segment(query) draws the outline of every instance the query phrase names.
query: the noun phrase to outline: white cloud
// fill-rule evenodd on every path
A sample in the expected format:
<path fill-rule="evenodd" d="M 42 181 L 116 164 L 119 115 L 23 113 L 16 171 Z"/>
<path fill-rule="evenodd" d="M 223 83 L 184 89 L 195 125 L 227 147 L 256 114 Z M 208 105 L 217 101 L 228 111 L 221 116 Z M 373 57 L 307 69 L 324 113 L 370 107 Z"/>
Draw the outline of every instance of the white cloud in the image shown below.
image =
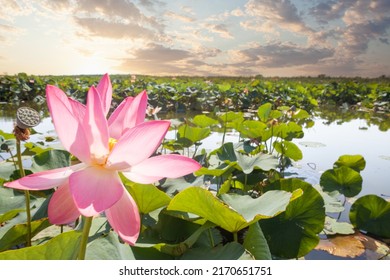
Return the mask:
<path fill-rule="evenodd" d="M 215 33 L 219 34 L 222 38 L 228 39 L 232 39 L 234 38 L 230 31 L 229 31 L 227 26 L 223 23 L 217 24 L 210 24 L 208 22 L 205 26 L 209 32 Z"/>
<path fill-rule="evenodd" d="M 270 25 L 273 25 L 275 29 L 279 28 L 294 32 L 311 33 L 312 29 L 306 26 L 303 20 L 300 16 L 298 11 L 295 5 L 289 0 L 249 0 L 245 6 L 247 14 L 255 18 L 255 22 L 263 21 Z"/>
<path fill-rule="evenodd" d="M 183 22 L 187 22 L 187 23 L 195 21 L 195 18 L 188 16 L 181 15 L 173 12 L 171 11 L 167 11 L 164 15 L 169 18 L 174 20 L 178 20 Z"/>

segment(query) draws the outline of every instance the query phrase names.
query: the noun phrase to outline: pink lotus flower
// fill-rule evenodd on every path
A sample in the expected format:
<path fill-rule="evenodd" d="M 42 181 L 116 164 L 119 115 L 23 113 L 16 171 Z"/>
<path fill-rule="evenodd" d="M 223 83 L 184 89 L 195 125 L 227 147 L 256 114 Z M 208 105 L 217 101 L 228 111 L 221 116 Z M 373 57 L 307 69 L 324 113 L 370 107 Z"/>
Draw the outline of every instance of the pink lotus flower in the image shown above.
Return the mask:
<path fill-rule="evenodd" d="M 120 104 L 107 120 L 106 116 L 110 108 L 112 96 L 112 86 L 107 73 L 100 81 L 96 89 L 93 85 L 88 92 L 86 106 L 66 96 L 64 92 L 53 86 L 47 86 L 46 93 L 47 102 L 52 119 L 59 138 L 65 149 L 78 158 L 82 163 L 68 167 L 39 172 L 5 184 L 8 187 L 23 190 L 42 190 L 58 187 L 50 200 L 48 210 L 50 222 L 54 224 L 68 224 L 75 220 L 81 215 L 88 217 L 95 216 L 104 211 L 109 223 L 122 239 L 129 244 L 134 244 L 138 237 L 140 228 L 140 219 L 136 203 L 124 187 L 118 173 L 122 172 L 126 177 L 135 182 L 146 184 L 155 182 L 163 178 L 177 178 L 193 172 L 200 168 L 200 164 L 189 158 L 179 155 L 167 155 L 151 156 L 159 146 L 170 126 L 170 122 L 157 120 L 144 122 L 147 103 L 147 95 L 144 91 L 134 98 L 129 96 Z"/>

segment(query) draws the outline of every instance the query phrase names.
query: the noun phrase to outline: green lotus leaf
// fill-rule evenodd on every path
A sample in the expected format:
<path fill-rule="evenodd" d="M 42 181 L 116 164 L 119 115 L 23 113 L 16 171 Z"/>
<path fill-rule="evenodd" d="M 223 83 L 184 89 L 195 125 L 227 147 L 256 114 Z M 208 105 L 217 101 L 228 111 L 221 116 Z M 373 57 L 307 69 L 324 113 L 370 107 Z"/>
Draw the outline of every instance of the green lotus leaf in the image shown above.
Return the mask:
<path fill-rule="evenodd" d="M 217 125 L 219 124 L 218 120 L 211 118 L 205 115 L 196 115 L 192 121 L 192 123 L 199 127 L 204 128 L 212 126 Z"/>
<path fill-rule="evenodd" d="M 0 187 L 0 214 L 4 214 L 13 209 L 25 209 L 25 196 L 21 193 L 12 189 Z"/>
<path fill-rule="evenodd" d="M 229 83 L 225 83 L 221 84 L 218 84 L 218 87 L 221 92 L 225 92 L 231 89 L 231 84 Z"/>
<path fill-rule="evenodd" d="M 326 235 L 330 235 L 341 234 L 346 235 L 353 234 L 355 231 L 353 225 L 349 223 L 345 222 L 340 222 L 333 218 L 326 216 L 326 218 L 324 228 L 324 232 Z"/>
<path fill-rule="evenodd" d="M 305 119 L 310 117 L 309 113 L 306 110 L 302 109 L 298 109 L 292 116 L 293 119 Z"/>
<path fill-rule="evenodd" d="M 76 259 L 78 253 L 81 240 L 81 232 L 74 231 L 70 231 L 61 234 L 50 240 L 46 243 L 42 245 L 32 246 L 34 247 L 28 247 L 16 250 L 11 250 L 0 253 L 0 260 L 67 260 Z"/>
<path fill-rule="evenodd" d="M 184 260 L 253 260 L 253 258 L 245 249 L 241 244 L 235 242 L 231 242 L 224 245 L 220 245 L 216 246 L 213 250 L 205 250 L 205 248 L 200 247 L 189 250 L 179 259 Z"/>
<path fill-rule="evenodd" d="M 11 227 L 0 239 L 0 251 L 3 251 L 8 249 L 12 247 L 13 246 L 18 245 L 25 242 L 27 237 L 27 224 L 25 223 L 23 224 L 18 224 Z M 48 220 L 47 218 L 42 218 L 44 219 L 36 220 L 31 222 L 31 236 L 34 236 L 41 231 L 51 225 Z"/>
<path fill-rule="evenodd" d="M 37 172 L 42 171 L 69 166 L 70 166 L 70 160 L 71 156 L 70 153 L 64 150 L 46 150 L 48 151 L 44 151 L 39 154 L 35 155 L 32 159 L 32 164 L 31 169 L 33 172 Z"/>
<path fill-rule="evenodd" d="M 10 220 L 20 213 L 25 211 L 25 208 L 22 208 L 18 209 L 14 209 L 4 213 L 5 214 L 0 214 L 0 224 L 4 223 L 6 221 Z"/>
<path fill-rule="evenodd" d="M 257 114 L 262 122 L 267 122 L 269 119 L 270 114 L 272 110 L 272 104 L 270 103 L 266 103 L 262 105 L 258 108 Z"/>
<path fill-rule="evenodd" d="M 219 177 L 219 176 L 228 175 L 234 171 L 235 169 L 234 167 L 237 165 L 236 162 L 233 162 L 229 164 L 223 164 L 214 169 L 212 168 L 207 168 L 203 167 L 198 170 L 193 174 L 197 175 L 195 176 L 208 175 Z"/>
<path fill-rule="evenodd" d="M 334 164 L 335 168 L 336 167 L 346 166 L 351 168 L 358 172 L 363 171 L 366 165 L 366 162 L 363 156 L 359 155 L 343 155 L 339 157 L 339 158 Z"/>
<path fill-rule="evenodd" d="M 295 138 L 302 138 L 304 134 L 301 126 L 294 122 L 289 122 L 287 123 L 281 123 L 273 127 L 272 133 L 274 137 L 279 137 L 286 140 L 290 141 Z"/>
<path fill-rule="evenodd" d="M 352 224 L 357 228 L 385 238 L 390 238 L 390 203 L 384 199 L 378 196 L 374 195 L 365 195 L 356 200 L 352 205 L 350 211 L 349 217 Z"/>
<path fill-rule="evenodd" d="M 322 143 L 318 142 L 306 141 L 301 141 L 303 142 L 299 142 L 299 144 L 306 147 L 315 148 L 325 147 L 326 145 Z"/>
<path fill-rule="evenodd" d="M 135 258 L 130 246 L 126 244 L 119 242 L 118 236 L 112 232 L 109 232 L 108 234 L 94 240 L 88 244 L 85 259 L 90 260 L 134 260 Z"/>
<path fill-rule="evenodd" d="M 246 120 L 238 127 L 238 131 L 240 132 L 242 137 L 250 138 L 253 139 L 257 139 L 262 138 L 262 137 L 267 126 L 265 123 L 259 121 L 251 120 Z"/>
<path fill-rule="evenodd" d="M 275 156 L 267 154 L 261 153 L 257 154 L 253 156 L 248 156 L 240 153 L 236 153 L 238 166 L 240 167 L 245 174 L 249 174 L 255 169 L 260 169 L 266 171 L 273 169 L 275 169 L 278 165 L 278 160 Z"/>
<path fill-rule="evenodd" d="M 226 143 L 219 148 L 215 150 L 210 153 L 210 156 L 215 155 L 217 156 L 220 161 L 226 161 L 233 162 L 237 160 L 236 152 L 234 148 L 233 143 L 229 142 L 227 143 Z"/>
<path fill-rule="evenodd" d="M 259 223 L 255 223 L 250 225 L 244 239 L 244 243 L 243 244 L 246 250 L 250 252 L 255 259 L 260 260 L 271 260 L 272 258 L 270 250 L 266 239 L 259 225 Z"/>
<path fill-rule="evenodd" d="M 229 111 L 218 116 L 219 121 L 225 126 L 229 128 L 235 127 L 239 124 L 244 121 L 243 113 L 241 112 L 233 112 Z"/>
<path fill-rule="evenodd" d="M 160 190 L 155 186 L 151 184 L 146 185 L 142 184 L 134 183 L 129 181 L 123 180 L 125 181 L 125 185 L 127 189 L 133 198 L 136 202 L 140 213 L 146 214 L 159 208 L 166 206 L 170 202 L 171 198 L 165 193 Z"/>
<path fill-rule="evenodd" d="M 211 132 L 209 128 L 193 127 L 194 126 L 185 125 L 181 125 L 178 130 L 178 141 L 180 142 L 184 141 L 183 142 L 189 146 L 190 146 L 204 139 L 209 136 Z"/>
<path fill-rule="evenodd" d="M 325 192 L 330 192 L 337 191 L 346 196 L 347 197 L 353 197 L 359 194 L 362 188 L 362 183 L 363 179 L 360 173 L 349 167 L 345 166 L 343 166 L 336 168 L 327 170 L 321 175 L 320 180 L 320 184 Z"/>
<path fill-rule="evenodd" d="M 302 159 L 303 157 L 302 151 L 301 151 L 297 145 L 292 142 L 288 141 L 283 141 L 279 142 L 274 142 L 273 145 L 276 151 L 281 154 L 293 160 L 297 161 Z"/>
<path fill-rule="evenodd" d="M 224 201 L 214 196 L 211 192 L 199 187 L 190 187 L 177 194 L 171 201 L 167 208 L 169 210 L 179 211 L 192 213 L 206 219 L 230 232 L 234 233 L 261 219 L 267 219 L 284 211 L 290 200 L 292 194 L 284 191 L 272 192 L 270 194 L 254 199 L 249 196 L 228 195 L 224 193 L 223 197 Z M 234 206 L 228 204 L 232 203 Z"/>
<path fill-rule="evenodd" d="M 323 230 L 325 218 L 325 213 L 324 202 L 320 194 L 308 183 L 295 178 L 283 179 L 274 182 L 266 189 L 273 190 L 283 190 L 288 192 L 292 192 L 299 189 L 303 190 L 303 195 L 289 203 L 285 211 L 279 215 L 270 219 L 259 220 L 260 226 L 266 238 L 272 254 L 279 258 L 289 259 L 302 257 L 315 248 L 319 241 L 318 234 Z"/>

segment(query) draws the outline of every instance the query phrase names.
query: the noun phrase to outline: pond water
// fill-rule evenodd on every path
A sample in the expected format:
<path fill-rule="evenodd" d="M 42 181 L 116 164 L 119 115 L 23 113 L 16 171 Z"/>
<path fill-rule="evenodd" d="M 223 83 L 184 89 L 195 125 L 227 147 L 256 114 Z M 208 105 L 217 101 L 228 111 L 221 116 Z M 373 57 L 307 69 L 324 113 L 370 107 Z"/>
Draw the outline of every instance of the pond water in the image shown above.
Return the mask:
<path fill-rule="evenodd" d="M 338 112 L 333 112 L 332 121 L 330 121 L 318 116 L 313 118 L 315 125 L 309 128 L 304 128 L 304 137 L 301 139 L 295 139 L 294 142 L 299 146 L 303 153 L 303 160 L 296 162 L 288 171 L 292 173 L 297 173 L 307 181 L 312 184 L 318 184 L 321 174 L 326 170 L 332 168 L 333 164 L 341 155 L 348 154 L 360 154 L 366 159 L 366 167 L 361 173 L 363 180 L 363 188 L 359 196 L 370 194 L 376 194 L 386 198 L 390 198 L 390 129 L 386 130 L 380 129 L 383 124 L 383 120 L 387 123 L 384 127 L 388 127 L 389 118 L 384 118 L 379 125 L 373 124 L 370 118 L 365 119 L 357 116 L 357 114 L 355 119 L 349 116 L 348 121 L 343 121 L 343 111 Z M 54 128 L 50 118 L 44 109 L 40 110 L 35 108 L 39 110 L 42 116 L 42 120 L 40 124 L 34 128 L 39 134 L 32 135 L 30 141 L 43 141 L 46 136 L 55 136 Z M 12 107 L 7 104 L 0 104 L 0 129 L 5 132 L 12 133 L 14 122 L 14 113 L 17 107 Z M 220 146 L 222 138 L 222 134 L 218 133 L 214 133 L 206 139 L 205 139 L 200 147 L 210 151 Z M 226 135 L 225 142 L 236 142 L 239 138 L 239 133 L 231 132 Z M 167 133 L 167 138 L 174 138 L 175 130 Z"/>
<path fill-rule="evenodd" d="M 301 177 L 312 184 L 318 184 L 322 173 L 326 170 L 331 168 L 339 156 L 346 154 L 360 154 L 366 159 L 366 167 L 361 173 L 363 180 L 363 188 L 358 197 L 368 194 L 374 194 L 390 200 L 390 129 L 388 129 L 390 120 L 388 115 L 382 115 L 382 121 L 373 123 L 372 118 L 350 117 L 344 121 L 343 112 L 333 112 L 332 121 L 321 116 L 313 117 L 314 126 L 304 129 L 304 137 L 293 141 L 299 146 L 303 153 L 303 160 L 296 162 L 286 171 L 296 177 Z M 55 136 L 54 127 L 45 109 L 36 108 L 42 114 L 42 122 L 34 128 L 38 133 L 31 136 L 30 141 L 44 141 L 46 136 Z M 0 104 L 0 129 L 5 132 L 11 133 L 14 125 L 14 116 L 16 108 L 6 104 Z M 203 141 L 199 149 L 213 150 L 221 145 L 222 133 L 213 133 Z M 335 259 L 339 258 L 326 253 L 314 250 L 304 257 L 310 259 Z M 226 135 L 225 142 L 237 142 L 239 138 L 238 132 L 230 132 Z M 352 201 L 348 201 L 345 210 L 340 217 L 340 221 L 349 221 L 348 214 Z M 168 131 L 167 138 L 175 138 L 175 131 Z M 1 157 L 6 158 L 10 155 L 2 153 Z M 180 117 L 174 114 L 173 118 Z"/>

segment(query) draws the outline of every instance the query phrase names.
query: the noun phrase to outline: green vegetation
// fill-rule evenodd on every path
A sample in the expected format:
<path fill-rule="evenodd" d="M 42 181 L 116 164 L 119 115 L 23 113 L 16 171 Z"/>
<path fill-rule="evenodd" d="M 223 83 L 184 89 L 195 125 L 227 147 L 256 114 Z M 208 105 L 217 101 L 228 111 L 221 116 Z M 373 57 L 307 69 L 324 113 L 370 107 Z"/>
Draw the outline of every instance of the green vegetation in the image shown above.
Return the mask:
<path fill-rule="evenodd" d="M 322 76 L 314 78 L 306 77 L 294 78 L 234 77 L 161 77 L 118 75 L 111 75 L 114 93 L 114 100 L 121 101 L 125 96 L 134 95 L 145 89 L 148 91 L 150 103 L 154 106 L 162 107 L 164 111 L 178 111 L 183 110 L 212 111 L 226 109 L 237 111 L 241 111 L 249 109 L 256 109 L 262 104 L 269 102 L 273 104 L 301 107 L 308 111 L 315 109 L 318 105 L 323 106 L 327 105 L 348 106 L 386 112 L 390 112 L 390 79 L 385 77 L 374 79 L 352 78 L 333 78 Z M 84 100 L 86 92 L 90 85 L 98 82 L 100 76 L 87 75 L 83 76 L 30 76 L 24 73 L 11 76 L 0 76 L 0 102 L 41 101 L 45 94 L 45 88 L 47 84 L 56 85 L 75 99 Z"/>
<path fill-rule="evenodd" d="M 292 140 L 303 138 L 303 128 L 313 126 L 312 116 L 321 112 L 316 109 L 319 105 L 360 106 L 389 113 L 390 84 L 388 80 L 364 80 L 306 79 L 301 81 L 290 79 L 208 78 L 162 78 L 138 77 L 134 82 L 127 76 L 113 76 L 112 80 L 115 101 L 147 89 L 151 106 L 162 107 L 164 111 L 208 111 L 212 113 L 187 116 L 183 121 L 173 120 L 171 125 L 175 139 L 166 139 L 157 152 L 186 154 L 201 163 L 202 168 L 193 174 L 177 179 L 164 179 L 154 184 L 146 185 L 137 184 L 122 177 L 123 184 L 137 203 L 142 219 L 142 227 L 140 237 L 134 246 L 124 245 L 103 216 L 95 218 L 90 233 L 87 254 L 87 259 L 290 259 L 304 257 L 319 246 L 324 239 L 343 236 L 353 237 L 358 232 L 365 236 L 373 235 L 377 246 L 382 250 L 378 258 L 388 258 L 390 249 L 385 243 L 389 237 L 389 203 L 376 195 L 364 196 L 353 202 L 349 215 L 351 223 L 338 221 L 348 199 L 358 196 L 362 188 L 362 174 L 367 162 L 361 155 L 341 155 L 331 168 L 322 174 L 319 185 L 313 185 L 286 172 L 289 166 L 303 157 L 302 151 Z M 0 259 L 74 259 L 80 242 L 79 223 L 64 227 L 51 226 L 47 219 L 47 207 L 53 190 L 37 192 L 31 190 L 31 203 L 33 247 L 23 248 L 26 237 L 26 217 L 23 192 L 0 187 Z M 99 77 L 90 76 L 70 77 L 32 77 L 21 74 L 13 77 L 0 77 L 2 99 L 7 102 L 31 101 L 38 96 L 44 97 L 45 84 L 55 84 L 77 100 L 83 100 L 90 84 L 95 83 Z M 32 163 L 24 167 L 26 174 L 68 166 L 77 159 L 55 146 L 56 138 L 47 137 L 38 143 L 24 142 L 23 160 Z M 0 130 L 0 141 L 3 158 L 0 164 L 0 184 L 19 178 L 14 135 Z M 221 133 L 220 145 L 210 151 L 199 148 L 202 142 L 214 132 Z M 225 136 L 233 130 L 239 133 L 239 140 L 230 143 Z"/>

